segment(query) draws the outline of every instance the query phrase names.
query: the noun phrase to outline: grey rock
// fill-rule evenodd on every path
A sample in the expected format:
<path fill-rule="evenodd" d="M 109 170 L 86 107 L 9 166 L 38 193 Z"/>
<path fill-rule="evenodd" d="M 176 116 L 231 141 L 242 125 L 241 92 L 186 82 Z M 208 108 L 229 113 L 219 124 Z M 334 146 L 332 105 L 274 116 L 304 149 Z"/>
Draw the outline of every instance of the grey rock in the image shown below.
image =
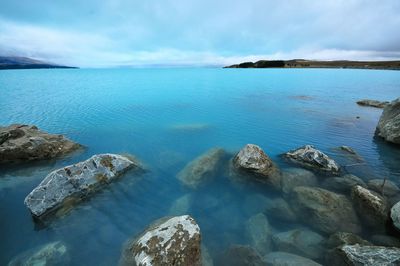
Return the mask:
<path fill-rule="evenodd" d="M 271 230 L 267 217 L 264 214 L 261 213 L 254 215 L 247 220 L 246 225 L 246 232 L 249 239 L 252 247 L 253 247 L 258 251 L 260 255 L 265 255 L 270 251 L 271 247 L 271 239 L 272 235 Z"/>
<path fill-rule="evenodd" d="M 343 151 L 344 151 L 353 155 L 354 155 L 358 154 L 350 147 L 348 146 L 343 146 L 345 145 L 338 147 Z"/>
<path fill-rule="evenodd" d="M 182 215 L 188 212 L 189 209 L 191 205 L 192 198 L 191 194 L 185 194 L 174 201 L 170 208 L 169 213 L 169 214 L 174 216 L 178 215 Z"/>
<path fill-rule="evenodd" d="M 398 186 L 393 182 L 389 180 L 379 179 L 375 179 L 368 181 L 368 187 L 369 189 L 374 191 L 385 196 L 391 197 L 394 196 L 400 192 L 400 190 Z"/>
<path fill-rule="evenodd" d="M 352 189 L 351 193 L 351 197 L 354 204 L 354 207 L 359 215 L 362 219 L 365 224 L 376 229 L 384 230 L 386 223 L 388 219 L 388 212 L 387 203 L 385 199 L 381 196 L 374 192 L 362 187 L 357 185 Z"/>
<path fill-rule="evenodd" d="M 381 137 L 388 141 L 393 143 L 400 144 L 400 98 L 393 101 L 385 107 L 377 125 L 376 134 Z"/>
<path fill-rule="evenodd" d="M 274 199 L 268 199 L 264 212 L 269 216 L 284 222 L 293 222 L 297 221 L 297 217 L 296 215 L 287 202 L 282 198 L 276 198 Z"/>
<path fill-rule="evenodd" d="M 220 148 L 215 148 L 208 151 L 195 159 L 186 165 L 177 175 L 177 177 L 182 183 L 188 187 L 195 189 L 204 184 L 211 181 L 216 175 L 225 154 L 224 150 Z"/>
<path fill-rule="evenodd" d="M 390 217 L 393 223 L 394 227 L 398 230 L 400 230 L 400 201 L 393 206 L 392 207 L 390 211 Z"/>
<path fill-rule="evenodd" d="M 201 240 L 200 229 L 194 219 L 187 215 L 161 219 L 157 221 L 143 232 L 139 237 L 127 241 L 124 246 L 120 260 L 120 265 L 140 265 L 144 266 L 157 265 L 181 265 L 186 266 L 197 265 L 201 265 L 202 261 L 201 252 Z"/>
<path fill-rule="evenodd" d="M 227 266 L 266 266 L 267 264 L 263 261 L 261 257 L 255 250 L 248 246 L 238 245 L 233 245 L 226 250 L 220 257 L 216 265 Z"/>
<path fill-rule="evenodd" d="M 37 248 L 31 249 L 19 255 L 10 261 L 8 265 L 11 266 L 17 266 L 24 265 L 22 266 L 35 265 L 52 266 L 65 265 L 69 265 L 70 259 L 67 247 L 64 243 L 60 241 L 55 241 L 57 242 L 52 242 L 44 245 Z"/>
<path fill-rule="evenodd" d="M 357 101 L 357 104 L 362 106 L 366 106 L 378 108 L 382 108 L 386 107 L 389 103 L 388 101 L 382 101 L 366 99 L 361 100 Z"/>
<path fill-rule="evenodd" d="M 349 193 L 351 190 L 355 185 L 359 185 L 363 187 L 367 186 L 363 180 L 356 176 L 351 174 L 347 174 L 345 175 L 340 177 L 336 177 L 328 178 L 323 181 L 322 186 L 323 187 L 327 189 L 336 191 L 344 193 Z"/>
<path fill-rule="evenodd" d="M 79 144 L 73 142 L 61 135 L 52 135 L 39 130 L 36 126 L 23 125 L 19 124 L 14 124 L 6 127 L 0 127 L 0 164 L 7 163 L 14 163 L 38 160 L 51 159 L 67 154 L 81 147 Z"/>
<path fill-rule="evenodd" d="M 72 202 L 77 202 L 95 192 L 99 190 L 105 185 L 117 178 L 123 173 L 129 169 L 133 168 L 140 169 L 140 164 L 136 161 L 120 155 L 110 154 L 95 155 L 85 161 L 56 170 L 47 175 L 41 183 L 26 197 L 24 202 L 34 216 L 38 217 L 50 212 L 58 209 Z"/>
<path fill-rule="evenodd" d="M 316 176 L 311 172 L 307 170 L 299 168 L 290 168 L 283 171 L 282 170 L 281 183 L 282 190 L 284 193 L 288 193 L 292 191 L 295 187 L 302 186 L 316 186 L 318 182 Z"/>
<path fill-rule="evenodd" d="M 326 244 L 328 248 L 333 248 L 344 245 L 352 245 L 356 244 L 365 245 L 371 245 L 371 243 L 363 239 L 359 236 L 355 234 L 346 232 L 339 232 L 332 234 L 329 238 Z"/>
<path fill-rule="evenodd" d="M 324 239 L 321 235 L 310 230 L 295 229 L 290 231 L 280 233 L 273 235 L 272 239 L 275 246 L 279 251 L 283 251 L 299 255 L 308 257 L 312 259 L 317 259 L 322 257 L 324 250 L 322 246 Z"/>
<path fill-rule="evenodd" d="M 358 233 L 361 231 L 358 218 L 350 201 L 345 196 L 319 188 L 301 187 L 296 187 L 293 191 L 291 195 L 290 201 L 292 209 L 294 210 L 298 217 L 315 229 L 325 233 L 331 234 L 340 231 L 344 231 Z"/>
<path fill-rule="evenodd" d="M 400 241 L 398 238 L 386 235 L 381 235 L 377 234 L 379 235 L 373 235 L 370 240 L 373 244 L 378 246 L 393 247 L 400 247 Z"/>
<path fill-rule="evenodd" d="M 338 174 L 340 171 L 340 167 L 338 163 L 322 152 L 316 149 L 311 145 L 306 145 L 299 148 L 288 152 L 284 154 L 287 159 L 294 163 L 310 169 L 320 171 L 331 174 Z"/>
<path fill-rule="evenodd" d="M 310 259 L 293 254 L 285 252 L 271 252 L 263 257 L 263 261 L 268 265 L 273 266 L 320 266 L 322 265 Z"/>

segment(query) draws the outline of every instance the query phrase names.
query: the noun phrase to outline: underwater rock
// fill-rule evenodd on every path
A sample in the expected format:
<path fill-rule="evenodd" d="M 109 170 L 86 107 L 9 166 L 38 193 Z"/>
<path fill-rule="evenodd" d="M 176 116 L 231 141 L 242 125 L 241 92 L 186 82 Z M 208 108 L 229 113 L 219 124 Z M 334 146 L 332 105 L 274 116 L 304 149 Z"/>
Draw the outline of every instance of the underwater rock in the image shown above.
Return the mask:
<path fill-rule="evenodd" d="M 352 265 L 356 266 L 361 265 L 369 266 L 384 265 L 400 265 L 400 249 L 393 247 L 369 246 L 361 246 L 357 244 L 353 245 L 346 245 L 338 247 L 331 251 L 328 257 L 328 265 Z"/>
<path fill-rule="evenodd" d="M 353 187 L 351 193 L 351 197 L 355 208 L 360 217 L 364 223 L 371 227 L 378 229 L 384 230 L 386 223 L 388 219 L 388 214 L 387 203 L 385 199 L 381 196 L 374 192 L 362 187 L 357 185 L 358 186 Z"/>
<path fill-rule="evenodd" d="M 189 209 L 191 204 L 192 198 L 191 194 L 185 194 L 174 201 L 169 210 L 169 214 L 172 215 L 176 216 L 177 215 L 182 215 L 188 212 Z"/>
<path fill-rule="evenodd" d="M 76 164 L 64 167 L 54 171 L 47 175 L 41 183 L 26 197 L 24 202 L 34 216 L 38 217 L 61 207 L 65 204 L 71 201 L 78 201 L 89 196 L 90 194 L 99 190 L 105 185 L 109 183 L 118 177 L 127 170 L 132 168 L 141 169 L 140 163 L 132 159 L 120 155 L 112 154 L 102 154 L 93 156 L 87 160 Z"/>
<path fill-rule="evenodd" d="M 254 215 L 247 220 L 246 225 L 246 232 L 251 244 L 259 253 L 259 254 L 263 255 L 267 254 L 270 250 L 271 242 L 271 228 L 267 218 L 264 214 L 260 213 L 255 215 Z"/>
<path fill-rule="evenodd" d="M 147 266 L 154 265 L 165 265 L 200 266 L 202 261 L 201 250 L 201 240 L 200 229 L 195 220 L 188 215 L 184 215 L 170 218 L 165 218 L 158 220 L 147 228 L 139 237 L 127 241 L 124 245 L 120 261 L 120 266 L 137 265 Z"/>
<path fill-rule="evenodd" d="M 203 245 L 201 245 L 201 259 L 202 261 L 201 266 L 212 266 L 214 265 L 213 260 L 209 252 L 207 247 Z"/>
<path fill-rule="evenodd" d="M 363 239 L 357 235 L 352 233 L 344 232 L 337 232 L 333 234 L 332 234 L 327 241 L 326 245 L 330 248 L 333 248 L 344 245 L 352 245 L 356 244 L 365 245 L 371 245 L 371 243 Z"/>
<path fill-rule="evenodd" d="M 299 168 L 290 168 L 284 170 L 286 171 L 282 171 L 281 179 L 281 183 L 282 191 L 285 193 L 290 193 L 295 187 L 302 186 L 308 186 L 312 187 L 317 185 L 318 182 L 316 176 L 311 172 L 307 170 Z"/>
<path fill-rule="evenodd" d="M 366 99 L 364 99 L 356 102 L 358 105 L 365 106 L 373 107 L 378 108 L 383 108 L 389 104 L 389 102 L 387 101 L 382 101 Z"/>
<path fill-rule="evenodd" d="M 304 229 L 297 229 L 283 232 L 273 235 L 272 239 L 275 246 L 279 251 L 283 251 L 299 255 L 308 257 L 312 259 L 317 259 L 322 257 L 324 250 L 322 246 L 324 239 L 321 235 L 310 230 Z"/>
<path fill-rule="evenodd" d="M 220 148 L 214 148 L 201 155 L 189 163 L 177 174 L 177 178 L 185 185 L 189 187 L 194 189 L 210 181 L 215 177 L 218 172 L 219 168 L 225 154 L 224 150 Z"/>
<path fill-rule="evenodd" d="M 393 182 L 389 180 L 379 179 L 372 179 L 374 180 L 369 180 L 367 184 L 369 189 L 374 191 L 382 195 L 390 197 L 394 196 L 400 192 L 400 190 L 398 186 Z"/>
<path fill-rule="evenodd" d="M 282 198 L 276 198 L 274 199 L 268 199 L 264 212 L 269 216 L 284 222 L 295 222 L 297 219 L 296 215 L 291 208 L 287 202 Z"/>
<path fill-rule="evenodd" d="M 290 195 L 290 201 L 292 209 L 294 210 L 298 217 L 315 229 L 325 233 L 331 234 L 340 231 L 345 231 L 355 233 L 359 233 L 361 229 L 358 218 L 350 201 L 345 196 L 319 188 L 301 187 L 296 187 Z"/>
<path fill-rule="evenodd" d="M 238 245 L 232 245 L 219 257 L 216 265 L 227 266 L 265 266 L 267 265 L 262 259 L 260 255 L 252 248 L 248 246 Z"/>
<path fill-rule="evenodd" d="M 304 167 L 314 170 L 320 171 L 331 174 L 338 174 L 340 171 L 340 167 L 338 163 L 322 152 L 316 149 L 311 145 L 307 145 L 288 152 L 283 155 L 290 161 L 296 164 L 302 165 Z"/>
<path fill-rule="evenodd" d="M 386 141 L 398 144 L 400 144 L 400 98 L 393 101 L 385 107 L 381 116 L 378 123 L 375 134 L 385 139 Z"/>
<path fill-rule="evenodd" d="M 249 195 L 246 195 L 245 199 L 244 199 L 242 208 L 243 208 L 244 213 L 248 216 L 250 216 L 264 211 L 270 200 L 270 199 L 263 195 L 258 193 L 249 193 Z"/>
<path fill-rule="evenodd" d="M 357 154 L 351 147 L 343 145 L 343 146 L 338 147 L 341 149 L 341 150 L 353 155 L 356 155 Z"/>
<path fill-rule="evenodd" d="M 60 241 L 56 241 L 39 247 L 31 249 L 21 254 L 14 258 L 9 262 L 8 266 L 33 265 L 41 265 L 45 266 L 56 265 L 63 265 L 67 266 L 70 262 L 69 254 L 67 248 L 64 243 Z"/>
<path fill-rule="evenodd" d="M 351 190 L 355 185 L 359 185 L 363 187 L 367 186 L 363 180 L 356 176 L 351 174 L 347 174 L 345 175 L 340 177 L 336 177 L 328 178 L 323 181 L 322 186 L 323 187 L 327 189 L 336 191 L 344 193 L 349 193 Z"/>
<path fill-rule="evenodd" d="M 272 252 L 268 254 L 263 257 L 263 260 L 267 265 L 272 266 L 322 266 L 322 265 L 310 259 L 293 254 L 285 252 L 279 252 L 281 251 L 277 252 Z"/>
<path fill-rule="evenodd" d="M 393 206 L 392 207 L 390 211 L 390 217 L 396 229 L 400 231 L 400 201 Z"/>
<path fill-rule="evenodd" d="M 373 235 L 371 238 L 371 242 L 375 245 L 379 246 L 392 247 L 400 247 L 400 241 L 398 238 L 386 235 Z"/>
<path fill-rule="evenodd" d="M 79 144 L 73 142 L 61 135 L 54 135 L 41 131 L 35 126 L 16 124 L 5 127 L 0 127 L 0 164 L 5 163 L 13 163 L 38 160 L 50 159 L 61 156 L 76 150 L 81 147 Z"/>

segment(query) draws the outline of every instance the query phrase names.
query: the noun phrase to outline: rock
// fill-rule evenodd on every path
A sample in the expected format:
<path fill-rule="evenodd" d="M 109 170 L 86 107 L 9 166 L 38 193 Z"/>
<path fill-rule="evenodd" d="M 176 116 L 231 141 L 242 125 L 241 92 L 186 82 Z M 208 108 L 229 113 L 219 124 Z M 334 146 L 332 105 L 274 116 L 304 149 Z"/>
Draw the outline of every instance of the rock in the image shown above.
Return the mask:
<path fill-rule="evenodd" d="M 343 151 L 344 151 L 353 155 L 356 155 L 357 154 L 351 147 L 347 146 L 340 146 L 339 148 Z"/>
<path fill-rule="evenodd" d="M 39 130 L 36 126 L 23 125 L 19 124 L 15 124 L 5 127 L 0 127 L 0 164 L 7 163 L 15 163 L 29 161 L 49 159 L 55 158 L 71 152 L 81 147 L 79 144 L 73 142 L 61 135 L 52 135 Z"/>
<path fill-rule="evenodd" d="M 371 238 L 371 242 L 375 245 L 379 246 L 394 247 L 400 247 L 400 241 L 398 238 L 386 235 L 373 235 Z"/>
<path fill-rule="evenodd" d="M 300 255 L 308 257 L 312 259 L 317 259 L 322 257 L 324 250 L 322 246 L 324 239 L 321 235 L 309 230 L 296 229 L 291 231 L 283 232 L 273 235 L 272 239 L 275 246 L 279 251 L 283 251 Z"/>
<path fill-rule="evenodd" d="M 357 104 L 362 106 L 366 106 L 378 108 L 382 108 L 386 107 L 389 103 L 388 101 L 382 101 L 374 100 L 365 99 L 357 101 Z"/>
<path fill-rule="evenodd" d="M 288 152 L 283 155 L 292 162 L 296 164 L 302 165 L 304 167 L 314 170 L 320 171 L 331 174 L 337 174 L 340 172 L 340 168 L 339 164 L 322 152 L 316 149 L 311 145 L 306 145 L 299 148 Z"/>
<path fill-rule="evenodd" d="M 385 107 L 378 123 L 376 131 L 377 135 L 383 138 L 387 141 L 395 143 L 400 145 L 400 98 L 393 101 Z"/>
<path fill-rule="evenodd" d="M 185 185 L 189 187 L 194 189 L 210 181 L 215 177 L 218 172 L 219 168 L 225 154 L 224 150 L 220 148 L 215 148 L 208 151 L 204 154 L 198 157 L 189 163 L 178 173 L 177 178 Z"/>
<path fill-rule="evenodd" d="M 318 182 L 316 176 L 311 172 L 307 170 L 299 168 L 290 168 L 283 171 L 282 172 L 281 179 L 281 183 L 282 191 L 285 193 L 289 193 L 293 189 L 296 187 L 301 186 L 316 186 Z"/>
<path fill-rule="evenodd" d="M 357 244 L 355 245 L 346 245 L 339 247 L 335 249 L 331 253 L 329 257 L 329 265 L 359 265 L 372 266 L 381 265 L 379 266 L 388 265 L 400 265 L 400 249 L 395 247 L 367 246 L 361 246 Z"/>
<path fill-rule="evenodd" d="M 56 241 L 27 251 L 19 255 L 10 261 L 8 265 L 10 266 L 29 265 L 41 265 L 45 266 L 56 265 L 69 265 L 70 259 L 67 248 L 64 243 L 60 241 Z"/>
<path fill-rule="evenodd" d="M 368 182 L 368 188 L 382 195 L 384 195 L 390 197 L 394 196 L 400 192 L 400 190 L 398 186 L 393 182 L 389 180 L 379 179 L 374 179 L 369 181 Z"/>
<path fill-rule="evenodd" d="M 393 206 L 392 207 L 390 211 L 390 217 L 392 221 L 395 228 L 400 231 L 400 201 Z"/>
<path fill-rule="evenodd" d="M 258 251 L 260 255 L 265 255 L 270 251 L 271 245 L 271 228 L 267 218 L 264 214 L 260 213 L 255 215 L 254 215 L 247 220 L 246 225 L 246 232 L 249 239 L 252 247 L 253 247 Z"/>
<path fill-rule="evenodd" d="M 175 200 L 171 206 L 169 212 L 170 215 L 182 215 L 188 212 L 189 209 L 191 204 L 192 199 L 191 194 L 188 194 L 184 195 Z"/>
<path fill-rule="evenodd" d="M 367 186 L 363 180 L 356 176 L 351 174 L 346 174 L 346 175 L 339 177 L 326 178 L 322 184 L 322 188 L 323 187 L 327 189 L 336 191 L 344 193 L 349 193 L 351 190 L 355 185 L 359 185 L 363 187 Z"/>
<path fill-rule="evenodd" d="M 141 169 L 140 164 L 136 161 L 120 155 L 110 154 L 95 155 L 85 161 L 56 170 L 47 175 L 41 183 L 26 197 L 24 202 L 34 216 L 38 217 L 55 210 L 74 201 L 75 202 L 87 197 L 94 192 L 99 190 L 105 185 L 109 183 L 118 177 L 127 170 L 132 168 Z"/>
<path fill-rule="evenodd" d="M 294 210 L 298 217 L 315 229 L 325 233 L 331 234 L 340 231 L 345 231 L 355 233 L 359 233 L 361 230 L 357 216 L 350 201 L 344 196 L 320 188 L 300 187 L 296 187 L 291 195 L 290 201 L 292 209 Z"/>
<path fill-rule="evenodd" d="M 338 232 L 331 235 L 326 243 L 329 248 L 333 248 L 344 245 L 352 245 L 356 244 L 365 245 L 371 245 L 371 243 L 363 239 L 357 235 L 352 233 L 344 232 Z"/>
<path fill-rule="evenodd" d="M 229 249 L 225 251 L 219 259 L 216 265 L 227 266 L 266 266 L 266 264 L 255 250 L 248 246 L 236 245 L 232 245 Z"/>
<path fill-rule="evenodd" d="M 257 180 L 270 184 L 276 188 L 280 188 L 280 176 L 278 168 L 259 146 L 252 144 L 245 145 L 233 159 L 233 165 L 236 171 L 247 174 L 253 177 Z"/>
<path fill-rule="evenodd" d="M 351 197 L 353 201 L 354 206 L 360 217 L 367 226 L 373 227 L 377 229 L 384 229 L 388 218 L 388 214 L 387 203 L 385 199 L 376 193 L 357 185 L 352 189 L 351 193 Z"/>
<path fill-rule="evenodd" d="M 264 212 L 269 216 L 284 222 L 293 222 L 297 221 L 297 219 L 296 215 L 291 208 L 287 202 L 282 198 L 277 198 L 273 199 L 269 199 L 266 205 L 265 210 Z"/>
<path fill-rule="evenodd" d="M 187 215 L 161 219 L 150 226 L 138 237 L 125 243 L 120 261 L 120 265 L 139 265 L 143 266 L 158 265 L 183 265 L 181 266 L 201 265 L 201 240 L 200 229 L 194 219 Z"/>
<path fill-rule="evenodd" d="M 263 261 L 268 265 L 273 266 L 321 266 L 321 264 L 317 263 L 310 259 L 306 258 L 300 256 L 285 252 L 271 252 L 263 257 Z"/>

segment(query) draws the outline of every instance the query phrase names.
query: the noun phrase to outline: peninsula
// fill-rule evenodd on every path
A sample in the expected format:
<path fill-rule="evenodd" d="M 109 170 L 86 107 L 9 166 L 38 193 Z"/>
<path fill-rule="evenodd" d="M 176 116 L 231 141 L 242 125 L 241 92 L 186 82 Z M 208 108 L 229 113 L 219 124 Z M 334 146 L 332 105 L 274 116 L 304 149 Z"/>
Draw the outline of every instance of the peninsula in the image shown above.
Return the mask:
<path fill-rule="evenodd" d="M 0 70 L 9 69 L 32 69 L 53 68 L 75 68 L 77 67 L 64 66 L 38 60 L 29 58 L 28 57 L 8 56 L 0 56 Z"/>

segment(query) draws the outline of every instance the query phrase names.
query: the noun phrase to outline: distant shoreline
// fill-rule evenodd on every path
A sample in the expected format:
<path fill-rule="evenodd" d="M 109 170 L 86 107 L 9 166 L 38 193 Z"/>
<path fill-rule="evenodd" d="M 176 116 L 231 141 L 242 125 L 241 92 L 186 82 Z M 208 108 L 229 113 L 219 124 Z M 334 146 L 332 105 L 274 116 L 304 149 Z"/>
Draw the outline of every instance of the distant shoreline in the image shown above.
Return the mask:
<path fill-rule="evenodd" d="M 78 67 L 75 67 L 60 65 L 42 61 L 26 57 L 10 56 L 0 56 L 0 70 L 5 70 L 26 69 L 52 69 L 56 68 L 71 69 L 75 69 Z"/>

